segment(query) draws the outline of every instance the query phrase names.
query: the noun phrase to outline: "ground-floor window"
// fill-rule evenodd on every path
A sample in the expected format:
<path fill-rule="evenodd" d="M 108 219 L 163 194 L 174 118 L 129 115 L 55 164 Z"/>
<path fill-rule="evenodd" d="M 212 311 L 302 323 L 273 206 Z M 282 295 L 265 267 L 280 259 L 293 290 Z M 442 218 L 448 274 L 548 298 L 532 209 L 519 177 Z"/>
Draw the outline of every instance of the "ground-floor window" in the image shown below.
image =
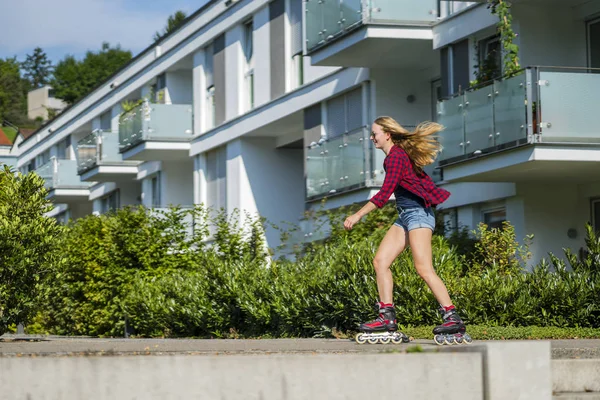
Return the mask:
<path fill-rule="evenodd" d="M 101 213 L 105 214 L 111 211 L 117 210 L 119 207 L 119 190 L 115 190 L 108 195 L 102 198 L 101 201 Z"/>
<path fill-rule="evenodd" d="M 498 228 L 502 228 L 503 221 L 506 221 L 506 209 L 507 208 L 503 207 L 498 208 L 483 210 L 482 215 L 483 213 L 483 222 L 487 225 L 489 229 Z"/>

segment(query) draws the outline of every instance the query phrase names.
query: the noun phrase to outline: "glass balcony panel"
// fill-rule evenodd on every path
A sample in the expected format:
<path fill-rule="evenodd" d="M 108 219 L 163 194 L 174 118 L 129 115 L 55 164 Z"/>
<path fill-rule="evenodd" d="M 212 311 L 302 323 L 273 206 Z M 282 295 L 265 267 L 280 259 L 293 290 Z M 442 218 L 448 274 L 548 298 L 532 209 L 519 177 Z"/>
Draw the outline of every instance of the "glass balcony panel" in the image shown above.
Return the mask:
<path fill-rule="evenodd" d="M 147 132 L 144 139 L 163 140 L 173 140 L 190 139 L 192 136 L 192 109 L 191 105 L 173 104 L 150 104 L 146 119 L 147 119 Z"/>
<path fill-rule="evenodd" d="M 365 141 L 366 131 L 364 127 L 345 136 L 344 140 L 343 157 L 343 167 L 344 183 L 346 187 L 349 187 L 365 183 L 365 156 L 366 152 L 365 145 Z"/>
<path fill-rule="evenodd" d="M 321 5 L 322 14 L 323 18 L 323 38 L 326 42 L 338 36 L 342 31 L 342 27 L 340 23 L 341 17 L 341 13 L 340 0 L 322 0 Z"/>
<path fill-rule="evenodd" d="M 82 182 L 77 172 L 77 161 L 73 160 L 57 159 L 57 172 L 54 187 L 65 188 L 74 188 L 89 187 L 91 183 L 87 182 Z"/>
<path fill-rule="evenodd" d="M 328 140 L 325 144 L 325 162 L 327 170 L 327 178 L 329 185 L 325 188 L 329 191 L 337 191 L 345 186 L 343 178 L 343 159 L 342 159 L 344 140 L 344 136 L 342 135 Z"/>
<path fill-rule="evenodd" d="M 79 141 L 77 145 L 78 170 L 82 171 L 88 169 L 97 163 L 97 133 L 95 132 L 88 135 Z"/>
<path fill-rule="evenodd" d="M 494 82 L 494 127 L 495 145 L 506 145 L 513 142 L 516 146 L 516 140 L 527 138 L 526 123 L 526 73 L 504 80 Z"/>
<path fill-rule="evenodd" d="M 362 9 L 361 0 L 344 0 L 341 4 L 341 15 L 342 19 L 341 21 L 343 29 L 347 30 L 348 29 L 362 23 Z"/>
<path fill-rule="evenodd" d="M 118 162 L 122 161 L 122 157 L 118 150 L 119 150 L 119 136 L 117 132 L 108 131 L 104 131 L 100 133 L 102 139 L 100 149 L 101 149 L 100 160 L 104 162 Z"/>
<path fill-rule="evenodd" d="M 416 23 L 420 22 L 431 23 L 435 22 L 437 18 L 437 0 L 371 0 L 371 8 L 369 21 L 375 23 L 383 23 L 398 24 L 403 22 Z"/>
<path fill-rule="evenodd" d="M 131 147 L 137 144 L 143 140 L 142 124 L 143 116 L 143 105 L 139 105 L 122 116 L 119 125 L 119 141 L 121 149 Z"/>
<path fill-rule="evenodd" d="M 494 119 L 493 90 L 493 86 L 491 85 L 476 90 L 465 93 L 464 98 L 464 108 L 465 140 L 465 150 L 467 154 L 471 154 L 476 151 L 490 148 L 494 146 L 494 138 L 493 125 Z"/>
<path fill-rule="evenodd" d="M 464 139 L 465 141 L 464 129 L 463 96 L 460 96 L 438 103 L 438 122 L 446 128 L 439 135 L 443 149 L 439 156 L 439 161 L 450 159 L 459 156 L 464 155 Z"/>
<path fill-rule="evenodd" d="M 306 46 L 308 50 L 315 47 L 323 40 L 322 35 L 323 24 L 322 19 L 322 7 L 319 0 L 310 0 L 305 3 L 306 10 L 305 15 L 306 37 Z"/>
<path fill-rule="evenodd" d="M 45 182 L 45 187 L 50 189 L 55 186 L 54 183 L 54 171 L 55 159 L 51 159 L 50 161 L 42 165 L 35 170 L 36 174 L 40 176 Z"/>
<path fill-rule="evenodd" d="M 311 197 L 319 195 L 322 193 L 324 184 L 327 179 L 324 161 L 324 157 L 322 153 L 324 150 L 323 146 L 316 146 L 307 149 L 306 164 L 306 196 Z"/>
<path fill-rule="evenodd" d="M 584 142 L 593 143 L 600 142 L 600 135 L 597 128 L 598 98 L 600 91 L 600 74 L 592 73 L 541 71 L 539 76 L 542 83 L 540 87 L 540 109 L 541 117 L 539 122 L 551 125 L 542 127 L 541 134 L 543 142 L 561 141 L 568 142 Z"/>

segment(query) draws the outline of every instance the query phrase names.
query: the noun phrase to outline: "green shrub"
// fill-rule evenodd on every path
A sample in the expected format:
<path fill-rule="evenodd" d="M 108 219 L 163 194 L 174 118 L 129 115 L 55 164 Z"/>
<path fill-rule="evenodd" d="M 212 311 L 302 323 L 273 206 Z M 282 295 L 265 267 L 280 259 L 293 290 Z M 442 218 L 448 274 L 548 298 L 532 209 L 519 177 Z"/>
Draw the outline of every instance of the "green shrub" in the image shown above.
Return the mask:
<path fill-rule="evenodd" d="M 28 322 L 35 310 L 44 280 L 48 277 L 52 277 L 59 262 L 56 245 L 62 229 L 53 218 L 48 218 L 44 214 L 52 209 L 46 198 L 47 191 L 44 187 L 44 180 L 34 173 L 25 175 L 17 174 L 6 165 L 0 171 L 0 336 L 12 325 Z"/>
<path fill-rule="evenodd" d="M 393 206 L 374 211 L 351 231 L 342 229 L 342 222 L 356 207 L 323 212 L 318 215 L 333 232 L 329 238 L 303 246 L 293 259 L 269 259 L 264 239 L 264 219 L 246 216 L 244 225 L 236 224 L 237 216 L 229 217 L 222 211 L 213 215 L 200 206 L 193 210 L 175 210 L 160 213 L 142 208 L 121 210 L 113 214 L 85 218 L 70 225 L 64 238 L 65 264 L 49 289 L 48 304 L 38 320 L 42 329 L 53 333 L 99 335 L 123 335 L 125 319 L 133 334 L 139 336 L 255 337 L 336 336 L 354 331 L 358 324 L 374 317 L 373 304 L 378 298 L 372 261 L 378 245 L 395 218 Z M 467 323 L 482 326 L 597 327 L 600 242 L 588 227 L 588 252 L 582 260 L 567 252 L 566 256 L 571 268 L 554 256 L 528 273 L 522 268 L 528 256 L 528 247 L 517 242 L 513 228 L 506 223 L 503 229 L 488 229 L 483 224 L 472 238 L 461 234 L 453 241 L 435 234 L 432 245 L 434 267 L 446 285 L 454 302 Z M 405 328 L 440 324 L 435 297 L 413 268 L 411 252 L 408 248 L 392 265 L 398 322 Z M 190 220 L 194 220 L 194 230 L 190 233 Z M 208 229 L 210 222 L 216 225 L 215 231 Z"/>

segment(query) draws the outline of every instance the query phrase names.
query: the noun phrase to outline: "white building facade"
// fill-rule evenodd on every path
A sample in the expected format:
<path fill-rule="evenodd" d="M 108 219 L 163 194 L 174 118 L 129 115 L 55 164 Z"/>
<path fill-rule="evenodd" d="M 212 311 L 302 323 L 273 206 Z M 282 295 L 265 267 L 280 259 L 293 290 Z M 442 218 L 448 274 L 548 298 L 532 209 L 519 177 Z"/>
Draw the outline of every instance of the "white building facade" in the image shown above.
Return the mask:
<path fill-rule="evenodd" d="M 368 138 L 373 118 L 388 114 L 407 127 L 432 119 L 447 126 L 441 137 L 445 150 L 428 172 L 453 194 L 442 208 L 449 223 L 473 228 L 482 221 L 494 224 L 506 219 L 515 225 L 518 235 L 536 234 L 532 249 L 538 258 L 566 246 L 577 249 L 583 245 L 584 223 L 595 222 L 595 198 L 600 196 L 600 175 L 596 176 L 600 133 L 590 121 L 600 101 L 600 76 L 589 68 L 600 67 L 600 6 L 581 0 L 546 3 L 524 0 L 513 1 L 513 28 L 517 33 L 521 65 L 548 65 L 578 69 L 531 68 L 516 76 L 467 92 L 481 59 L 502 65 L 501 49 L 496 33 L 497 18 L 484 4 L 433 0 L 213 0 L 189 17 L 181 27 L 139 55 L 106 82 L 18 145 L 18 167 L 23 172 L 36 170 L 47 182 L 57 218 L 76 218 L 128 205 L 142 204 L 151 207 L 205 205 L 212 208 L 259 214 L 277 225 L 284 221 L 298 223 L 306 211 L 319 208 L 325 196 L 328 208 L 367 201 L 381 186 L 383 153 L 376 152 Z M 320 237 L 310 220 L 302 223 L 304 240 L 314 240 Z M 268 246 L 279 246 L 279 232 L 267 229 Z M 534 101 L 538 120 L 532 121 Z"/>

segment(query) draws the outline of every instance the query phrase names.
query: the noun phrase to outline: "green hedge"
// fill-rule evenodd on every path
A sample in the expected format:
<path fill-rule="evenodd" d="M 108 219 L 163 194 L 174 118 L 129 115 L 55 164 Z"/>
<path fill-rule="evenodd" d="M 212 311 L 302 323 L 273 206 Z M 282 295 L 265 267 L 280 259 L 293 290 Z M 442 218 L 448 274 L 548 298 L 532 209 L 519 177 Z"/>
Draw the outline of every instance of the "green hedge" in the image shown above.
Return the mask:
<path fill-rule="evenodd" d="M 34 174 L 23 175 L 14 171 L 7 166 L 0 166 L 0 335 L 19 323 L 27 324 L 33 314 L 46 279 L 53 276 L 61 261 L 58 252 L 57 241 L 61 236 L 62 230 L 55 220 L 43 215 L 53 208 L 46 198 L 47 192 L 44 186 L 44 180 Z"/>
<path fill-rule="evenodd" d="M 333 234 L 327 241 L 306 246 L 294 259 L 269 260 L 262 233 L 266 221 L 247 216 L 245 229 L 236 225 L 221 212 L 214 218 L 218 228 L 209 239 L 209 211 L 199 207 L 194 210 L 174 209 L 166 213 L 152 212 L 143 208 L 120 210 L 113 214 L 86 217 L 68 226 L 61 243 L 65 253 L 61 270 L 48 285 L 43 307 L 30 331 L 93 336 L 123 336 L 126 324 L 133 335 L 149 337 L 265 337 L 327 336 L 352 333 L 359 323 L 374 317 L 372 307 L 377 295 L 372 260 L 378 245 L 393 218 L 393 206 L 373 212 L 351 232 L 341 229 L 341 221 L 351 210 L 347 209 L 325 215 L 331 223 Z M 529 257 L 527 246 L 518 244 L 511 226 L 506 224 L 503 230 L 490 230 L 481 225 L 476 242 L 461 234 L 446 238 L 436 235 L 433 241 L 434 264 L 467 324 L 486 326 L 521 326 L 590 328 L 599 326 L 600 270 L 600 240 L 588 226 L 588 253 L 583 261 L 567 252 L 568 267 L 558 258 L 550 256 L 550 264 L 544 262 L 527 273 L 521 267 Z M 440 323 L 434 296 L 414 270 L 408 249 L 392 266 L 399 323 L 404 327 L 429 327 Z M 193 235 L 185 221 L 195 220 Z"/>

